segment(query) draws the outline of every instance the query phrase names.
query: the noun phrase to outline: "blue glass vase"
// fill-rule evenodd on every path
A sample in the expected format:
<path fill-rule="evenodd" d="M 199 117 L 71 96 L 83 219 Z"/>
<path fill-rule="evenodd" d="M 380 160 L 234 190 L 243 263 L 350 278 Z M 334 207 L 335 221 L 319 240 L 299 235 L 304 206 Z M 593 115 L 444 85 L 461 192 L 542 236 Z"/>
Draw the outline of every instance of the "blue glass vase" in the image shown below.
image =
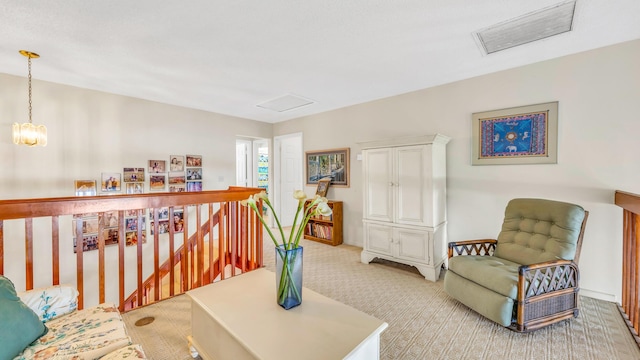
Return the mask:
<path fill-rule="evenodd" d="M 276 259 L 276 289 L 277 303 L 286 310 L 290 309 L 301 304 L 302 300 L 302 287 L 303 265 L 303 248 L 299 247 L 289 250 L 287 250 L 281 245 L 276 248 L 275 261 Z"/>

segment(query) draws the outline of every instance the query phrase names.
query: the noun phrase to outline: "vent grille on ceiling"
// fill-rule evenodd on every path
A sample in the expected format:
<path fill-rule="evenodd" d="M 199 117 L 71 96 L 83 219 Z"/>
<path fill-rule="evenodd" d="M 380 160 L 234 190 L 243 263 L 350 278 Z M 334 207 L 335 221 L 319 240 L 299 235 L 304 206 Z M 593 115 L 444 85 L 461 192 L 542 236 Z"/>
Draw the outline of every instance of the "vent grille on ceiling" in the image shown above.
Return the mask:
<path fill-rule="evenodd" d="M 482 47 L 486 54 L 492 53 L 546 38 L 566 32 L 571 31 L 573 20 L 576 0 L 573 0 L 555 5 L 551 7 L 536 11 L 514 19 L 479 30 L 475 34 Z"/>
<path fill-rule="evenodd" d="M 314 103 L 314 101 L 297 96 L 292 95 L 288 94 L 281 97 L 258 104 L 256 106 L 278 112 L 283 112 L 304 106 L 309 105 Z"/>

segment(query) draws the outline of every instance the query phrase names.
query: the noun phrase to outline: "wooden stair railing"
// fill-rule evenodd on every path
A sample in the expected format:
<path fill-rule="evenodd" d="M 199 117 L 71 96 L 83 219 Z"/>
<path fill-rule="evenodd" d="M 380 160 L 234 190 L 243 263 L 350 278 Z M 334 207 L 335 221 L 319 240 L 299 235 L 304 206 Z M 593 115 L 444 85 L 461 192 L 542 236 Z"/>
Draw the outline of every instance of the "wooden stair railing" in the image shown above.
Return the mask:
<path fill-rule="evenodd" d="M 615 191 L 615 204 L 623 208 L 623 253 L 622 276 L 622 302 L 618 307 L 639 347 L 640 345 L 640 339 L 639 335 L 640 331 L 640 195 L 630 193 L 621 191 Z"/>
<path fill-rule="evenodd" d="M 160 299 L 161 259 L 166 259 L 169 276 L 174 279 L 176 264 L 180 273 L 180 289 L 175 289 L 174 281 L 168 283 L 170 296 L 210 282 L 227 263 L 246 271 L 262 267 L 262 229 L 256 215 L 239 202 L 263 190 L 256 188 L 228 187 L 230 189 L 189 193 L 159 193 L 128 195 L 0 200 L 0 273 L 12 279 L 19 290 L 75 282 L 79 292 L 78 303 L 80 309 L 84 307 L 85 298 L 95 304 L 107 301 L 118 303 L 121 311 L 125 311 L 125 288 L 135 288 L 137 306 L 143 305 L 144 291 L 153 291 L 153 299 Z M 143 244 L 143 226 L 138 226 L 137 246 L 125 247 L 124 211 L 137 210 L 138 224 L 142 224 L 147 208 L 158 217 L 158 209 L 168 207 L 171 220 L 175 209 L 183 207 L 184 233 L 177 233 L 171 225 L 168 234 L 159 234 L 158 221 L 153 222 L 153 234 L 147 244 Z M 83 239 L 83 221 L 77 221 L 72 236 L 68 232 L 72 218 L 80 219 L 82 214 L 97 213 L 100 217 L 110 211 L 117 211 L 119 220 L 117 250 L 105 246 L 102 221 L 98 226 L 97 252 L 87 252 L 79 245 L 75 255 L 68 253 L 73 251 L 72 238 Z M 218 259 L 210 255 L 207 268 L 204 263 L 205 251 L 213 255 L 214 241 L 218 243 Z M 187 244 L 176 249 L 176 240 L 181 234 L 183 239 L 177 245 Z M 144 273 L 152 273 L 147 287 Z M 75 261 L 75 270 L 69 267 Z M 231 277 L 237 273 L 232 268 Z M 209 245 L 205 249 L 205 239 Z M 85 278 L 92 280 L 87 284 Z"/>

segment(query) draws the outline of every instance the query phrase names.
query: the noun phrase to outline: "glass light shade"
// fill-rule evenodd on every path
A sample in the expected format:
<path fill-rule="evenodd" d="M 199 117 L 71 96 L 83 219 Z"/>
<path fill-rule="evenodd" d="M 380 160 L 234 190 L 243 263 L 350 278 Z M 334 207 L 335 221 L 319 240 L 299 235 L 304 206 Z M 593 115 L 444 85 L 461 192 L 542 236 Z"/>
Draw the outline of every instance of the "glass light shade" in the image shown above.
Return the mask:
<path fill-rule="evenodd" d="M 42 146 L 46 146 L 47 142 L 47 130 L 44 125 L 40 125 L 36 126 L 31 123 L 25 123 L 21 124 L 15 123 L 13 125 L 13 133 L 12 135 L 14 144 L 22 144 L 30 146 L 34 146 L 38 145 Z"/>

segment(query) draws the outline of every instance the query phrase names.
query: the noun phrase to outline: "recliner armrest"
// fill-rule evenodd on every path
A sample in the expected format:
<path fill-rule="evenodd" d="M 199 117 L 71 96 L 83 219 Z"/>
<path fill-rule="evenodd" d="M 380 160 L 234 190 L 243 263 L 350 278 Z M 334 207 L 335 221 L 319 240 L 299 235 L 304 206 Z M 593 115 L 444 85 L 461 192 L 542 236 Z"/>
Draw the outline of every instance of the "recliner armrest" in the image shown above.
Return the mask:
<path fill-rule="evenodd" d="M 56 285 L 53 286 L 35 289 L 16 293 L 21 300 L 37 314 L 40 319 L 44 322 L 48 321 L 56 317 L 75 311 L 77 308 L 77 298 L 79 294 L 75 287 L 68 285 Z"/>
<path fill-rule="evenodd" d="M 475 240 L 469 240 L 453 242 L 448 242 L 448 259 L 456 255 L 486 255 L 491 256 L 494 252 L 497 244 L 497 240 L 493 239 L 479 239 Z"/>
<path fill-rule="evenodd" d="M 520 266 L 518 280 L 518 301 L 553 292 L 570 289 L 578 290 L 579 274 L 579 270 L 577 264 L 570 260 L 561 260 L 563 259 L 534 264 Z"/>

